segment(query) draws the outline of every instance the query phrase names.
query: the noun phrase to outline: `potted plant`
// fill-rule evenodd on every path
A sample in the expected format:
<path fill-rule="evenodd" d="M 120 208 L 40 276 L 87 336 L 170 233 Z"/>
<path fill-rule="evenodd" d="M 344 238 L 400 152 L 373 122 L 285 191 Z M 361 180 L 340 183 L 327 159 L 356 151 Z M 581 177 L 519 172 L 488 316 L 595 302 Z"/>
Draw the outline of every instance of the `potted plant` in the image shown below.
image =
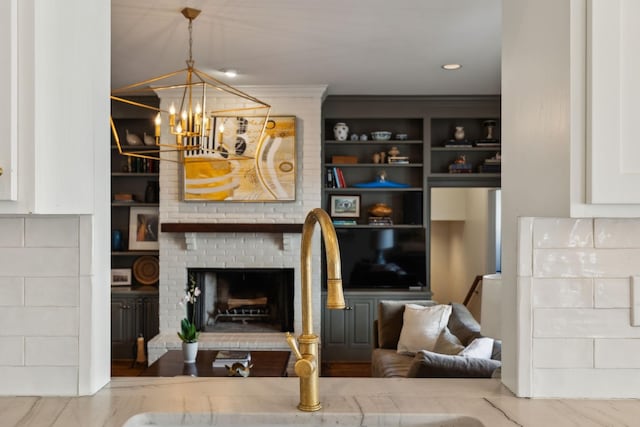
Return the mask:
<path fill-rule="evenodd" d="M 181 320 L 181 329 L 177 333 L 182 342 L 182 346 L 185 363 L 195 363 L 198 347 L 198 339 L 200 332 L 196 329 L 195 320 L 195 313 L 196 311 L 194 306 L 200 293 L 200 289 L 196 285 L 195 279 L 190 273 L 185 295 L 180 301 L 180 305 L 185 305 L 186 309 L 186 317 Z M 189 319 L 189 312 L 191 312 L 191 319 Z M 191 306 L 191 310 L 189 310 L 189 306 Z"/>

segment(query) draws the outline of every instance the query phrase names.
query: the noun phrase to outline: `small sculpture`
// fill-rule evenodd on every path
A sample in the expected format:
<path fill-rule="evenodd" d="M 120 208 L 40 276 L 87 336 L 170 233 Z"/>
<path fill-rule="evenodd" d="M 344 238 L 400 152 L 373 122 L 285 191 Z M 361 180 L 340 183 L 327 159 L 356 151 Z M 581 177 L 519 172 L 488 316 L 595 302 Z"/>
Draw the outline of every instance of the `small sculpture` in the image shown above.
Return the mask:
<path fill-rule="evenodd" d="M 373 154 L 372 159 L 373 163 L 375 164 L 379 164 L 381 159 L 380 157 L 380 153 L 377 153 L 377 152 Z"/>
<path fill-rule="evenodd" d="M 230 366 L 225 364 L 225 367 L 228 371 L 228 376 L 244 377 L 248 377 L 250 374 L 250 370 L 253 366 L 253 364 L 248 364 L 246 365 L 239 362 L 235 362 Z"/>
<path fill-rule="evenodd" d="M 143 136 L 144 144 L 148 146 L 155 145 L 156 143 L 156 141 L 154 136 L 143 133 Z"/>
<path fill-rule="evenodd" d="M 399 155 L 400 154 L 400 150 L 395 146 L 392 146 L 390 150 L 388 151 L 388 155 L 391 157 L 395 157 Z"/>
<path fill-rule="evenodd" d="M 367 141 L 368 139 L 368 138 L 367 134 L 364 134 L 360 135 L 360 140 L 363 141 Z"/>
<path fill-rule="evenodd" d="M 358 141 L 359 139 L 358 135 L 356 134 L 352 134 L 350 137 L 351 141 Z"/>
<path fill-rule="evenodd" d="M 465 134 L 464 127 L 462 126 L 456 126 L 455 129 L 454 135 L 454 139 L 457 141 L 461 141 L 465 139 Z"/>
<path fill-rule="evenodd" d="M 129 133 L 128 129 L 125 130 L 126 137 L 126 141 L 128 145 L 136 146 L 143 145 L 143 141 L 142 140 L 139 136 L 135 134 Z"/>
<path fill-rule="evenodd" d="M 483 123 L 484 128 L 485 127 L 486 131 L 486 135 L 485 139 L 490 140 L 491 140 L 495 139 L 493 133 L 496 126 L 496 121 L 494 120 L 485 120 Z"/>

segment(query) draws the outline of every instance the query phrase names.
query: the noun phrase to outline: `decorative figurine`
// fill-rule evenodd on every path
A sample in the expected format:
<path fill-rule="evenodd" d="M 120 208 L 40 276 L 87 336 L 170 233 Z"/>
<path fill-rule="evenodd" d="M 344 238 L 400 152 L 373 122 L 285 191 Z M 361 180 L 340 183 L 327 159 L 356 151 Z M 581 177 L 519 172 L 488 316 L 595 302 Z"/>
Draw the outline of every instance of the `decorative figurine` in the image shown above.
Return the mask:
<path fill-rule="evenodd" d="M 493 133 L 496 126 L 496 121 L 494 120 L 485 120 L 483 123 L 484 128 L 485 127 L 486 131 L 486 135 L 485 139 L 490 140 L 491 140 L 495 139 Z"/>
<path fill-rule="evenodd" d="M 367 141 L 368 139 L 368 138 L 367 134 L 364 134 L 360 135 L 360 140 L 363 141 Z"/>
<path fill-rule="evenodd" d="M 346 141 L 348 136 L 349 128 L 345 123 L 341 122 L 338 122 L 334 127 L 334 132 L 335 140 L 338 141 Z"/>
<path fill-rule="evenodd" d="M 381 159 L 380 155 L 381 154 L 376 152 L 376 153 L 373 154 L 372 159 L 373 163 L 378 164 L 379 164 Z"/>
<path fill-rule="evenodd" d="M 356 134 L 352 134 L 350 137 L 351 141 L 358 141 L 359 139 L 358 135 Z"/>
<path fill-rule="evenodd" d="M 237 362 L 230 365 L 225 365 L 225 367 L 228 371 L 228 376 L 244 377 L 248 377 L 250 374 L 250 370 L 253 366 L 253 364 L 244 365 L 243 363 Z"/>

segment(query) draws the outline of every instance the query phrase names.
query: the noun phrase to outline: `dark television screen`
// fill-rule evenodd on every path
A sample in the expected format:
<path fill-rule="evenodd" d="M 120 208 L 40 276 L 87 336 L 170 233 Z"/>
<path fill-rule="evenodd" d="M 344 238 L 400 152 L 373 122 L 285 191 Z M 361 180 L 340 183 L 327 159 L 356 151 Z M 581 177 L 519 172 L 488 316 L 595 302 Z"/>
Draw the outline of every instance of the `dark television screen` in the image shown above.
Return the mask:
<path fill-rule="evenodd" d="M 381 228 L 379 229 L 341 229 L 337 230 L 341 256 L 343 285 L 346 288 L 385 288 L 406 289 L 412 286 L 423 286 L 426 282 L 426 266 L 425 233 L 424 228 L 399 229 Z"/>

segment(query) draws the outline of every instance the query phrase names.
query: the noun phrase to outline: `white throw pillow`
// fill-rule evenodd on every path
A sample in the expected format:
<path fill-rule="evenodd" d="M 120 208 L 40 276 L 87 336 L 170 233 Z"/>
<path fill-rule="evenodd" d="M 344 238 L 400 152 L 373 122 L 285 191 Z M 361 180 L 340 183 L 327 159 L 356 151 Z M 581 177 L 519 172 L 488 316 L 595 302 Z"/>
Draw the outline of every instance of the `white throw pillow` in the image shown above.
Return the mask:
<path fill-rule="evenodd" d="M 465 348 L 458 354 L 459 356 L 479 358 L 486 359 L 491 359 L 492 354 L 493 350 L 494 338 L 482 337 L 475 339 Z"/>
<path fill-rule="evenodd" d="M 406 304 L 403 317 L 403 324 L 397 348 L 397 353 L 415 353 L 421 350 L 425 350 L 432 351 L 440 334 L 447 324 L 452 310 L 451 306 L 442 304 L 430 306 L 424 306 L 413 304 Z"/>

